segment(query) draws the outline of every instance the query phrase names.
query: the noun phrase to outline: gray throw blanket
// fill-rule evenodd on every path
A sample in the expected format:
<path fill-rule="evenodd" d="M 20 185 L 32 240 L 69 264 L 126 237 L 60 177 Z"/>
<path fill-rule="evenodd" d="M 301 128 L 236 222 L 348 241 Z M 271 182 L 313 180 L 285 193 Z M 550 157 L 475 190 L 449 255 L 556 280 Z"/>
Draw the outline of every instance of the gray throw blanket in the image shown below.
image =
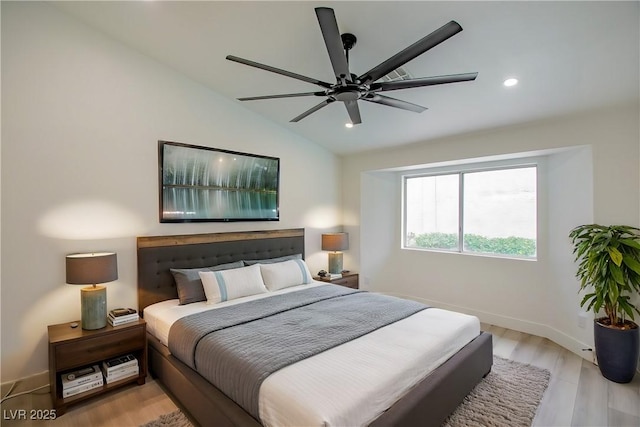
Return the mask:
<path fill-rule="evenodd" d="M 262 383 L 270 374 L 293 363 L 302 360 L 407 317 L 428 307 L 417 302 L 355 290 L 333 285 L 326 285 L 191 315 L 173 323 L 169 335 L 169 347 L 172 354 L 197 371 L 253 416 L 259 420 L 259 390 Z"/>

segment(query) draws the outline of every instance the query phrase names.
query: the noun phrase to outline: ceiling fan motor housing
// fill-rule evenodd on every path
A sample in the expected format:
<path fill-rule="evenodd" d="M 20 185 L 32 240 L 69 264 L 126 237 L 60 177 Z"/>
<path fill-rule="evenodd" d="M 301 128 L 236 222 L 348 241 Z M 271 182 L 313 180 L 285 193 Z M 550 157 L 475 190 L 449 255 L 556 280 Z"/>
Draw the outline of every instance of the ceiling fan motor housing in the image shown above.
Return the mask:
<path fill-rule="evenodd" d="M 344 87 L 337 87 L 334 94 L 328 95 L 332 98 L 338 101 L 354 101 L 360 99 L 361 95 L 360 89 L 359 89 L 358 85 L 352 85 L 350 84 Z"/>

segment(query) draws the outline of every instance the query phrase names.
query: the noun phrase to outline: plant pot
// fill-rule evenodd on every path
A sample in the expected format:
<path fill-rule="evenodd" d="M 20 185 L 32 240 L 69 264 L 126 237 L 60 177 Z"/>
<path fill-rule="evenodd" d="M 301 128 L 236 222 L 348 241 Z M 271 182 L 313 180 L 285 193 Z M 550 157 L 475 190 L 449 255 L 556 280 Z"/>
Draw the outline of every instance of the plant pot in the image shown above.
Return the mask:
<path fill-rule="evenodd" d="M 608 318 L 600 318 L 594 320 L 594 334 L 596 354 L 600 371 L 605 378 L 618 383 L 628 383 L 632 381 L 637 368 L 640 349 L 640 330 L 637 324 L 630 321 L 625 322 L 626 329 L 621 329 L 600 323 Z"/>

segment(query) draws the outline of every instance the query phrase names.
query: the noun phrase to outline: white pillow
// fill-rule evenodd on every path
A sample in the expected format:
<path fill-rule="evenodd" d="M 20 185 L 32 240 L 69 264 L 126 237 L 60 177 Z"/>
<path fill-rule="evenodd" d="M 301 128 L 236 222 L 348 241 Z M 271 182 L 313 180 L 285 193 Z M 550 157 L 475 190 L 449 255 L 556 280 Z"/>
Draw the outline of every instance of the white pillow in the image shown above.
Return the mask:
<path fill-rule="evenodd" d="M 305 262 L 300 259 L 296 259 L 283 262 L 270 264 L 259 264 L 264 283 L 269 291 L 274 291 L 288 287 L 304 284 L 309 284 L 313 282 L 311 274 Z"/>
<path fill-rule="evenodd" d="M 213 304 L 246 296 L 268 292 L 264 284 L 260 271 L 259 265 L 219 271 L 200 271 L 199 273 L 207 300 L 207 304 Z"/>

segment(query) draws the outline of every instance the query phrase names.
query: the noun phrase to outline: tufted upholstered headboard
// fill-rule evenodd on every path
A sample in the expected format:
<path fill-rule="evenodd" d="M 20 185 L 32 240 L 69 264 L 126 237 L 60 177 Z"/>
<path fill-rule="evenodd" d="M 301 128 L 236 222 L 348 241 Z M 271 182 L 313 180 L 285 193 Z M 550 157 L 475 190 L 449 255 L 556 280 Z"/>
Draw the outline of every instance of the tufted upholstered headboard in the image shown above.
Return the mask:
<path fill-rule="evenodd" d="M 207 267 L 242 260 L 273 258 L 287 255 L 300 254 L 304 257 L 304 228 L 294 229 L 184 235 L 156 236 L 137 237 L 138 289 L 138 311 L 143 315 L 143 309 L 149 305 L 169 299 L 177 299 L 177 289 L 170 268 L 194 268 Z"/>

